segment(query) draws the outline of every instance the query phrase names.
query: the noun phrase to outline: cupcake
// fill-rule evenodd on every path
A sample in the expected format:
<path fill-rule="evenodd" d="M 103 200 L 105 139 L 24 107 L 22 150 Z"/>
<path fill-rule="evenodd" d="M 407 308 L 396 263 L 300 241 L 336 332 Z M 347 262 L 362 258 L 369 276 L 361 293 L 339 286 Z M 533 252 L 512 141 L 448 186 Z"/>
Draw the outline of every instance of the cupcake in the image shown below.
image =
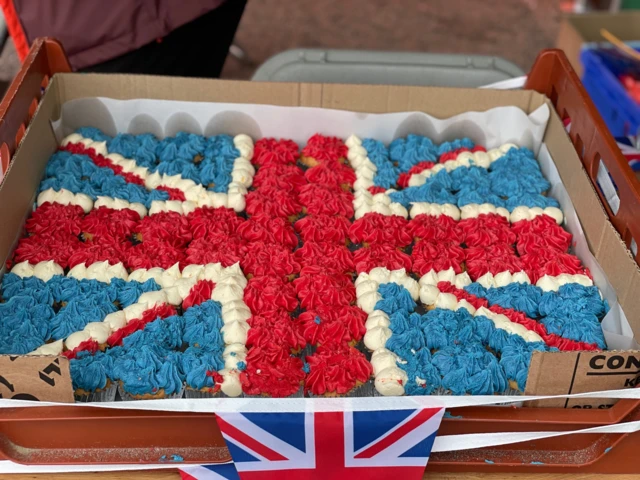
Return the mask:
<path fill-rule="evenodd" d="M 315 397 L 344 397 L 371 396 L 372 391 L 370 379 L 373 372 L 371 365 L 367 360 L 362 352 L 352 347 L 338 344 L 333 344 L 326 346 L 319 346 L 315 353 L 306 357 L 306 363 L 308 371 L 304 387 L 305 393 Z"/>
<path fill-rule="evenodd" d="M 224 381 L 223 377 L 218 373 L 224 367 L 221 355 L 198 348 L 193 347 L 189 347 L 180 357 L 182 371 L 184 372 L 186 385 L 185 392 L 186 398 L 213 398 L 219 396 L 222 392 L 221 388 Z"/>
<path fill-rule="evenodd" d="M 365 325 L 366 315 L 361 309 L 351 306 L 334 307 L 330 306 L 319 306 L 315 309 L 306 311 L 300 314 L 295 321 L 297 328 L 308 344 L 314 347 L 325 345 L 346 344 L 354 347 L 363 337 L 366 331 Z"/>
<path fill-rule="evenodd" d="M 301 359 L 277 347 L 267 348 L 256 346 L 248 352 L 246 359 L 246 369 L 240 373 L 240 379 L 245 396 L 265 397 L 278 398 L 303 396 L 303 391 L 302 387 L 305 375 L 303 368 L 303 363 Z"/>
<path fill-rule="evenodd" d="M 113 359 L 102 352 L 97 352 L 93 355 L 89 352 L 81 352 L 74 358 L 70 360 L 70 369 L 74 392 L 76 402 L 110 402 L 115 400 L 117 388 L 117 384 L 111 380 L 113 365 Z"/>
<path fill-rule="evenodd" d="M 355 302 L 356 298 L 356 291 L 350 276 L 342 274 L 327 274 L 322 267 L 305 267 L 301 272 L 300 277 L 293 281 L 301 307 L 307 309 L 314 309 L 320 306 L 348 306 Z"/>
<path fill-rule="evenodd" d="M 482 214 L 474 218 L 467 218 L 460 221 L 459 224 L 464 236 L 464 243 L 469 247 L 481 246 L 486 247 L 497 244 L 513 245 L 516 241 L 516 236 L 510 227 L 509 221 L 499 214 Z"/>
<path fill-rule="evenodd" d="M 193 239 L 197 239 L 208 238 L 211 233 L 215 239 L 218 234 L 234 235 L 244 222 L 232 209 L 222 207 L 218 208 L 206 207 L 201 207 L 189 213 L 186 217 Z"/>
<path fill-rule="evenodd" d="M 244 290 L 244 301 L 253 314 L 266 314 L 279 311 L 292 312 L 297 308 L 298 304 L 295 288 L 293 284 L 280 277 L 270 275 L 268 276 L 256 276 L 251 278 Z"/>
<path fill-rule="evenodd" d="M 338 187 L 345 191 L 350 191 L 356 179 L 356 175 L 351 168 L 339 162 L 333 161 L 329 161 L 308 169 L 305 173 L 305 177 L 308 183 L 322 185 L 330 187 Z"/>
<path fill-rule="evenodd" d="M 144 344 L 141 348 L 128 350 L 121 356 L 114 359 L 113 374 L 118 381 L 118 390 L 123 400 L 141 400 L 171 398 L 181 398 L 184 392 L 184 377 L 181 373 L 179 352 L 168 351 L 164 349 Z"/>
<path fill-rule="evenodd" d="M 307 242 L 302 247 L 295 251 L 294 256 L 302 267 L 321 267 L 328 273 L 333 273 L 354 274 L 355 268 L 352 252 L 346 246 L 323 242 Z"/>
<path fill-rule="evenodd" d="M 289 316 L 281 313 L 282 314 L 272 314 L 268 317 L 255 315 L 247 321 L 252 328 L 248 331 L 246 342 L 246 346 L 250 349 L 257 347 L 268 349 L 276 347 L 294 354 L 298 354 L 306 344 L 304 339 Z"/>
<path fill-rule="evenodd" d="M 302 164 L 308 167 L 315 167 L 322 163 L 333 162 L 345 163 L 348 151 L 348 148 L 342 140 L 336 137 L 332 137 L 316 134 L 308 139 L 306 146 L 302 150 L 300 160 Z"/>
<path fill-rule="evenodd" d="M 191 242 L 185 251 L 186 255 L 183 262 L 188 265 L 203 265 L 220 263 L 223 267 L 229 267 L 239 262 L 246 255 L 247 249 L 247 243 L 239 236 L 235 234 L 215 233 L 217 234 L 210 234 L 203 238 L 197 238 Z"/>
<path fill-rule="evenodd" d="M 295 222 L 294 227 L 304 242 L 327 242 L 342 245 L 348 244 L 348 231 L 351 224 L 348 219 L 343 216 L 335 215 L 314 215 L 312 216 L 307 216 Z"/>
<path fill-rule="evenodd" d="M 465 252 L 462 248 L 455 244 L 434 243 L 426 240 L 422 240 L 415 245 L 412 252 L 413 268 L 413 272 L 418 275 L 422 276 L 432 270 L 437 271 L 442 271 L 452 268 L 456 274 L 462 273 L 464 270 Z"/>
<path fill-rule="evenodd" d="M 412 241 L 413 237 L 407 228 L 408 221 L 401 216 L 393 215 L 383 215 L 379 213 L 371 212 L 366 214 L 362 217 L 354 221 L 349 230 L 349 237 L 352 243 L 368 247 L 373 244 L 386 244 L 401 248 L 407 247 Z"/>
<path fill-rule="evenodd" d="M 412 264 L 412 260 L 410 256 L 392 245 L 386 244 L 375 244 L 365 248 L 361 248 L 354 252 L 354 261 L 357 274 L 368 272 L 377 267 L 384 267 L 390 270 L 396 270 L 404 268 L 407 271 L 411 271 Z"/>
<path fill-rule="evenodd" d="M 289 194 L 295 194 L 299 193 L 300 189 L 308 183 L 301 168 L 295 165 L 287 164 L 260 168 L 253 180 L 253 187 L 258 190 L 265 188 L 271 188 L 282 191 Z"/>
<path fill-rule="evenodd" d="M 309 215 L 339 215 L 351 219 L 354 215 L 354 211 L 353 202 L 354 198 L 352 193 L 344 191 L 339 187 L 314 184 L 308 184 L 300 190 L 298 197 L 300 203 L 303 207 L 302 212 Z"/>
<path fill-rule="evenodd" d="M 274 218 L 268 215 L 261 214 L 253 216 L 239 226 L 237 232 L 239 236 L 249 243 L 253 242 L 272 243 L 277 244 L 289 249 L 297 247 L 299 242 L 293 227 L 290 222 L 283 218 Z"/>
<path fill-rule="evenodd" d="M 284 165 L 295 164 L 299 155 L 298 150 L 298 145 L 291 140 L 285 139 L 277 140 L 273 138 L 264 138 L 257 141 L 254 146 L 253 155 L 251 162 L 255 165 L 262 168 Z"/>
<path fill-rule="evenodd" d="M 279 278 L 291 280 L 300 272 L 301 267 L 294 255 L 290 250 L 285 247 L 278 245 L 258 242 L 249 244 L 247 248 L 246 255 L 242 258 L 240 263 L 245 276 L 249 279 L 255 276 L 267 276 L 272 275 Z"/>
<path fill-rule="evenodd" d="M 268 216 L 285 218 L 292 222 L 298 219 L 302 211 L 302 206 L 298 200 L 298 196 L 293 192 L 288 192 L 276 188 L 272 186 L 264 186 L 257 190 L 250 191 L 246 198 L 246 213 L 251 216 L 263 214 Z"/>

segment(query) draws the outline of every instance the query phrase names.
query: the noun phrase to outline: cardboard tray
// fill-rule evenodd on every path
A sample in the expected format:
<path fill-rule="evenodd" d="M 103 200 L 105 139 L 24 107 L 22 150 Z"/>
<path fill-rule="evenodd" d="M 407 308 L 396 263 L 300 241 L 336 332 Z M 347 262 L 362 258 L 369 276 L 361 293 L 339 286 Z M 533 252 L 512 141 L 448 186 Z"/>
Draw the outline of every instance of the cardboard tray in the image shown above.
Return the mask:
<path fill-rule="evenodd" d="M 501 105 L 514 105 L 528 112 L 547 102 L 560 115 L 552 114 L 544 139 L 570 194 L 592 250 L 618 294 L 637 340 L 640 336 L 640 296 L 634 294 L 640 286 L 635 239 L 640 239 L 640 196 L 633 186 L 633 175 L 562 52 L 551 50 L 541 53 L 529 77 L 525 91 L 458 90 L 416 87 L 266 83 L 117 75 L 72 75 L 60 44 L 50 39 L 39 39 L 34 46 L 0 106 L 0 164 L 8 165 L 16 152 L 4 182 L 0 187 L 0 257 L 8 256 L 19 234 L 47 159 L 57 146 L 49 121 L 59 116 L 61 103 L 79 97 L 147 98 L 324 107 L 366 112 L 421 110 L 443 118 L 470 110 L 482 110 Z M 109 410 L 71 405 L 67 407 L 13 408 L 0 410 L 0 457 L 23 463 L 156 463 L 162 455 L 181 454 L 187 463 L 212 463 L 230 459 L 213 414 Z M 430 471 L 508 471 L 632 473 L 640 472 L 633 457 L 640 434 L 592 434 L 542 440 L 501 447 L 433 454 L 428 467 Z M 522 431 L 566 431 L 640 419 L 640 400 L 574 402 L 563 401 L 550 408 L 475 407 L 452 410 L 441 426 L 440 434 Z M 537 394 L 602 390 L 604 380 L 586 382 L 593 371 L 608 373 L 599 379 L 614 379 L 635 387 L 640 359 L 639 352 L 602 352 L 596 357 L 577 352 L 534 356 L 529 378 L 548 379 L 569 371 L 562 385 L 540 382 Z M 612 213 L 611 191 L 601 187 L 605 178 L 612 180 L 619 204 Z M 567 138 L 561 118 L 572 118 L 571 143 Z"/>

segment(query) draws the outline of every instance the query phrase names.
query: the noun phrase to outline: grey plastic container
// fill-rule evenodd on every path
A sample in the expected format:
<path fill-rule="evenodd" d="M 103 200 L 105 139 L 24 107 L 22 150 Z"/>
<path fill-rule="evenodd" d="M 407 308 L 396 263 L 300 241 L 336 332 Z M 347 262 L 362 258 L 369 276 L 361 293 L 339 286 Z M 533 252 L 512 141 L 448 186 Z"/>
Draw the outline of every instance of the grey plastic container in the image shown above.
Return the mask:
<path fill-rule="evenodd" d="M 523 71 L 512 63 L 499 57 L 475 55 L 346 50 L 292 49 L 275 55 L 262 64 L 255 73 L 252 80 L 258 81 L 308 82 L 362 84 L 382 84 L 473 88 L 524 75 Z"/>

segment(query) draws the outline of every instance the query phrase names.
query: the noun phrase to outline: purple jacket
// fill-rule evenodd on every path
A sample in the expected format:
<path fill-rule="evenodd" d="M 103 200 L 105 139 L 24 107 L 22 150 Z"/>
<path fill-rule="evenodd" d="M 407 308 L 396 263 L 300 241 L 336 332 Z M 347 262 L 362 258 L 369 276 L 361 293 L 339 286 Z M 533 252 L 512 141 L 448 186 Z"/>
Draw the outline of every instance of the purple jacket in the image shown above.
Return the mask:
<path fill-rule="evenodd" d="M 55 38 L 62 42 L 73 68 L 78 69 L 103 62 L 127 53 L 166 35 L 175 29 L 205 14 L 221 5 L 226 0 L 27 0 L 13 0 L 5 3 L 12 3 L 29 45 L 37 37 L 47 36 Z"/>

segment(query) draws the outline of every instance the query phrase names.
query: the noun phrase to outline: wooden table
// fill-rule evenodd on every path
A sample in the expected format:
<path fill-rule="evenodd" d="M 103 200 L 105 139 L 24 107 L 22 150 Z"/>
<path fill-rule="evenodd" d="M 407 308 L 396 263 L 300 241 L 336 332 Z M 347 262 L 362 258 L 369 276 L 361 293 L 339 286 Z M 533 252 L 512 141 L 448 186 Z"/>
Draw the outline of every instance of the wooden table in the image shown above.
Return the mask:
<path fill-rule="evenodd" d="M 610 475 L 604 476 L 599 474 L 493 474 L 469 473 L 465 474 L 447 473 L 426 473 L 423 480 L 496 480 L 500 479 L 515 480 L 634 480 L 639 478 L 635 475 Z M 153 471 L 91 473 L 77 473 L 30 475 L 0 475 L 0 478 L 10 480 L 42 480 L 46 479 L 57 480 L 120 480 L 130 479 L 137 480 L 179 480 L 180 476 L 176 471 L 166 470 L 153 470 Z"/>

